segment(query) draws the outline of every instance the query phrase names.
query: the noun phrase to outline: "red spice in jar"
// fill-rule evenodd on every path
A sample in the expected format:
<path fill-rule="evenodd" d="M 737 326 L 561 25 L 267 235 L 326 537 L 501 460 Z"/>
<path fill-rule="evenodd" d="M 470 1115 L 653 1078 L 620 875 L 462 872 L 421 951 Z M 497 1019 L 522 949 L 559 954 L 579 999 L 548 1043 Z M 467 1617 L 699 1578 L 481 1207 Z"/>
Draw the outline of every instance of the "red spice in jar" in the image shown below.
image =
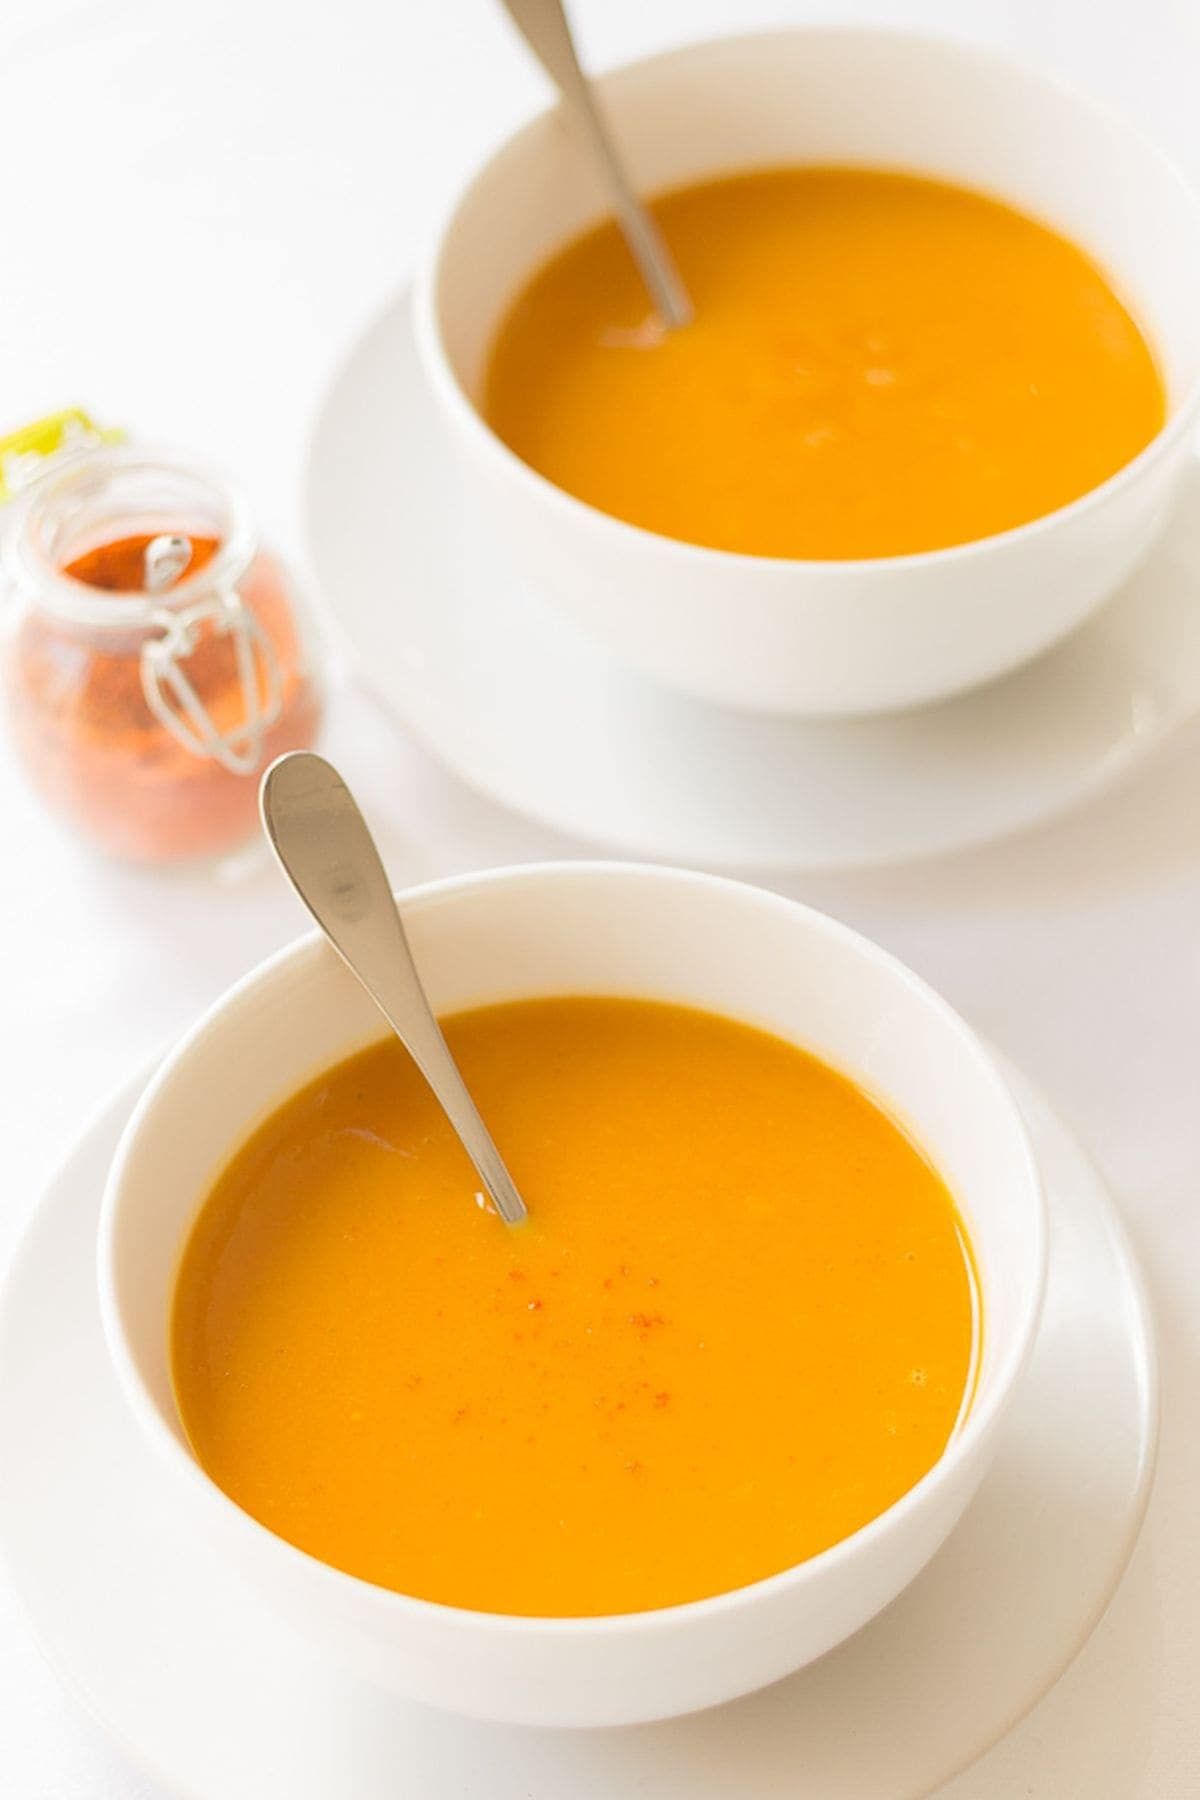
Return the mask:
<path fill-rule="evenodd" d="M 159 533 L 138 533 L 98 545 L 68 562 L 61 572 L 86 586 L 111 592 L 140 592 L 144 584 L 146 552 Z M 209 536 L 188 536 L 191 552 L 184 574 L 190 580 L 210 563 L 220 547 L 219 539 Z"/>
<path fill-rule="evenodd" d="M 257 773 L 240 774 L 188 749 L 148 707 L 142 683 L 140 649 L 155 627 L 110 628 L 79 623 L 35 607 L 21 619 L 12 648 L 9 689 L 15 739 L 37 789 L 49 805 L 105 850 L 150 864 L 220 855 L 251 836 L 257 827 Z M 296 623 L 285 574 L 275 558 L 260 550 L 238 582 L 238 592 L 273 647 L 281 680 L 279 716 L 264 734 L 259 769 L 286 750 L 310 746 L 319 725 L 320 701 Z M 245 718 L 245 701 L 231 637 L 210 620 L 201 624 L 184 668 L 219 733 L 233 733 Z M 97 593 L 134 594 L 143 589 L 145 550 L 155 534 L 130 534 L 99 545 L 67 562 L 60 572 Z M 188 588 L 221 547 L 216 537 L 190 536 L 193 557 L 185 574 Z"/>

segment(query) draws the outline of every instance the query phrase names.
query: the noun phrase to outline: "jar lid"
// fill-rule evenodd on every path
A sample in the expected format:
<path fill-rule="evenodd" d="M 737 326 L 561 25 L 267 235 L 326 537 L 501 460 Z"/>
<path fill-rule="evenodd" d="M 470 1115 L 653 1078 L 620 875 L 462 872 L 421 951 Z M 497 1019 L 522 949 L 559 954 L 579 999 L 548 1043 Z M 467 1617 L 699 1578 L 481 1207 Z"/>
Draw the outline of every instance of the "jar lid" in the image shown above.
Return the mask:
<path fill-rule="evenodd" d="M 98 631 L 122 631 L 153 626 L 166 611 L 184 610 L 212 594 L 232 591 L 249 566 L 257 546 L 249 509 L 240 491 L 224 477 L 173 451 L 141 446 L 122 445 L 87 448 L 58 463 L 16 501 L 3 539 L 3 562 L 6 575 L 32 606 L 61 620 Z M 121 536 L 173 534 L 182 530 L 216 539 L 218 548 L 202 567 L 188 571 L 166 592 L 100 590 L 64 572 L 65 566 L 101 543 Z"/>
<path fill-rule="evenodd" d="M 139 659 L 141 690 L 150 713 L 191 755 L 214 760 L 233 774 L 251 774 L 261 762 L 265 737 L 281 716 L 283 681 L 272 641 L 239 589 L 258 549 L 248 509 L 239 491 L 221 477 L 173 453 L 138 445 L 83 449 L 37 479 L 17 505 L 3 548 L 5 572 L 28 606 L 111 647 L 124 636 L 126 653 Z M 216 634 L 228 640 L 240 701 L 237 718 L 219 725 L 188 669 L 198 648 Z M 139 589 L 96 585 L 69 572 L 83 557 L 124 540 L 143 547 Z M 216 544 L 210 556 L 193 561 L 194 540 Z"/>

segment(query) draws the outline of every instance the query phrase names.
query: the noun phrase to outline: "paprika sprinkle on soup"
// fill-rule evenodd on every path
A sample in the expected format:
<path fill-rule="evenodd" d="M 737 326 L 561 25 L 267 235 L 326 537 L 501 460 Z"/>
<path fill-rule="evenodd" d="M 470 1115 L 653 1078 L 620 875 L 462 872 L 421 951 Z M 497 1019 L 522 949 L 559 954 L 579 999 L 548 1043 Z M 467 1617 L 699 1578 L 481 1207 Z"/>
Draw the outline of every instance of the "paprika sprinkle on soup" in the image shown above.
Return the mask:
<path fill-rule="evenodd" d="M 107 447 L 85 453 L 38 482 L 24 498 L 5 547 L 5 564 L 18 615 L 8 648 L 7 699 L 15 742 L 33 783 L 47 803 L 92 842 L 114 854 L 150 864 L 223 856 L 256 833 L 257 774 L 282 751 L 311 745 L 317 733 L 320 701 L 288 577 L 277 560 L 259 547 L 242 499 L 222 482 L 173 457 Z"/>

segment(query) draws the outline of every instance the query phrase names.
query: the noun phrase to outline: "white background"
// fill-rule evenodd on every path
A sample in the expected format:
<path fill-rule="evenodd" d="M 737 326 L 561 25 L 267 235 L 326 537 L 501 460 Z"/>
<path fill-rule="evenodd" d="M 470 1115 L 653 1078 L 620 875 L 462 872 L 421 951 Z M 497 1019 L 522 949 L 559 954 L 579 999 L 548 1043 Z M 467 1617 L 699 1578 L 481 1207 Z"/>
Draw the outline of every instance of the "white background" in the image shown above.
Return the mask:
<path fill-rule="evenodd" d="M 407 271 L 452 186 L 486 144 L 541 98 L 541 86 L 489 0 L 5 0 L 0 15 L 0 129 L 5 147 L 0 293 L 0 432 L 65 403 L 212 455 L 243 477 L 276 540 L 298 554 L 297 477 L 313 403 L 341 348 Z M 1200 730 L 1178 739 L 1127 788 L 1067 823 L 1002 847 L 896 873 L 791 882 L 789 888 L 868 931 L 919 968 L 1044 1086 L 1109 1174 L 1148 1266 L 1165 1355 L 1166 1417 L 1158 1487 L 1140 1550 L 1110 1613 L 1079 1661 L 1034 1715 L 944 1796 L 951 1800 L 1193 1800 L 1200 1792 L 1200 956 Z M 298 905 L 266 868 L 234 889 L 181 877 L 156 880 L 99 863 L 60 837 L 0 760 L 0 1265 L 50 1170 L 97 1102 L 240 972 L 299 928 Z M 1200 9 L 1193 0 L 920 0 L 739 5 L 737 0 L 575 0 L 581 38 L 596 65 L 737 25 L 836 18 L 944 28 L 1021 51 L 1125 106 L 1200 176 Z M 364 795 L 398 883 L 503 860 L 577 851 L 462 791 L 349 687 L 336 696 L 328 743 Z M 162 1800 L 63 1698 L 0 1587 L 0 1794 L 19 1800 Z"/>

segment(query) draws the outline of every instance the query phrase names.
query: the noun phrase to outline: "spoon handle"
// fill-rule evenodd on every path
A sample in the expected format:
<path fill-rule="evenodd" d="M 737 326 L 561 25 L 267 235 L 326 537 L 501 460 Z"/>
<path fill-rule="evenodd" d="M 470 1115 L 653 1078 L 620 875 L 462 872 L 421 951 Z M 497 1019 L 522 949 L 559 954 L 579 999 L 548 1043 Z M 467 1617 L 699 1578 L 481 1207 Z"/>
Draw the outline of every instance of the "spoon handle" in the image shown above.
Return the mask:
<path fill-rule="evenodd" d="M 592 85 L 582 72 L 562 0 L 502 0 L 511 19 L 573 113 L 594 154 L 609 189 L 610 198 L 621 229 L 662 321 L 672 330 L 690 323 L 693 314 L 691 303 L 669 251 L 653 219 L 632 188 L 596 101 Z"/>
<path fill-rule="evenodd" d="M 527 1217 L 525 1205 L 468 1091 L 426 997 L 377 847 L 347 786 L 329 762 L 311 752 L 293 752 L 278 759 L 265 774 L 261 792 L 262 821 L 276 855 L 291 884 L 339 955 L 363 986 L 409 1052 L 452 1124 L 503 1220 L 512 1225 Z"/>

